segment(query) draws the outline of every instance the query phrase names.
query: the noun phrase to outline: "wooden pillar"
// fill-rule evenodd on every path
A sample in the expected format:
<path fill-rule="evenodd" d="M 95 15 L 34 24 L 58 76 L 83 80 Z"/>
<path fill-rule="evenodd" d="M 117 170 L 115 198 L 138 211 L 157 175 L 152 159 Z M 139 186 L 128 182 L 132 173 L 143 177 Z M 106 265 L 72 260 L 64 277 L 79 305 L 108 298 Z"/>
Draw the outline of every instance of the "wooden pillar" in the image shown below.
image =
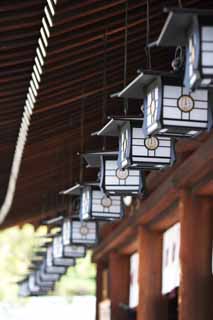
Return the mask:
<path fill-rule="evenodd" d="M 179 208 L 180 210 L 181 234 L 180 250 L 181 270 L 181 281 L 179 295 L 179 320 L 212 320 L 213 316 L 212 299 L 213 295 L 212 276 L 212 222 L 213 214 L 211 211 L 211 200 L 208 198 L 194 196 L 187 192 L 181 192 Z"/>
<path fill-rule="evenodd" d="M 139 254 L 139 305 L 137 311 L 137 320 L 167 320 L 167 313 L 166 302 L 161 293 L 162 271 L 162 236 L 160 233 L 148 230 L 147 228 L 142 226 L 139 230 L 138 238 Z"/>
<path fill-rule="evenodd" d="M 111 303 L 111 320 L 127 320 L 127 312 L 121 308 L 120 304 L 128 304 L 129 300 L 129 287 L 130 277 L 129 258 L 128 256 L 117 254 L 119 253 L 112 252 L 109 257 L 109 292 Z"/>
<path fill-rule="evenodd" d="M 102 277 L 103 265 L 102 261 L 98 261 L 96 265 L 96 320 L 99 320 L 99 304 L 102 300 Z"/>

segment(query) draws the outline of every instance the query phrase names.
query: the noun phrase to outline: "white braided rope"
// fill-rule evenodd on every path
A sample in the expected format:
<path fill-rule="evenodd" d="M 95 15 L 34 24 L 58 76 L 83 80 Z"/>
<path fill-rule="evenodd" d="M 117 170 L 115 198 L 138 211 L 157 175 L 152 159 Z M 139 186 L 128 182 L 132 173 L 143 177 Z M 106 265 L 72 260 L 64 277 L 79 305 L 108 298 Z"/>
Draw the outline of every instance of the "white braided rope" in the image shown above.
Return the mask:
<path fill-rule="evenodd" d="M 48 45 L 48 40 L 50 36 L 50 31 L 53 26 L 53 18 L 55 14 L 55 8 L 58 0 L 47 0 L 47 3 L 44 9 L 44 16 L 42 19 L 42 26 L 40 30 L 40 36 L 38 40 L 38 45 L 36 50 L 36 54 L 35 61 L 26 99 L 17 141 L 10 174 L 6 195 L 3 203 L 0 209 L 0 224 L 2 224 L 8 214 L 13 202 L 14 197 L 21 164 L 26 143 L 31 122 L 31 118 L 35 107 L 36 99 L 38 95 L 39 87 L 43 70 L 44 63 L 46 56 L 46 52 Z"/>

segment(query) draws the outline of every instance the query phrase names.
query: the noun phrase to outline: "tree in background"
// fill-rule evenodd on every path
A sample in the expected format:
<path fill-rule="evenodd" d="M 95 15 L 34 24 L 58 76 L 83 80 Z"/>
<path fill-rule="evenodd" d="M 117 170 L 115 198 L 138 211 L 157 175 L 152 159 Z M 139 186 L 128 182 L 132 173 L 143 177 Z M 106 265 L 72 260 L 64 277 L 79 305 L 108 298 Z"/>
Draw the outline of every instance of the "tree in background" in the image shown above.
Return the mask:
<path fill-rule="evenodd" d="M 38 246 L 40 241 L 39 236 L 46 234 L 46 228 L 42 227 L 35 231 L 34 226 L 27 224 L 21 228 L 15 227 L 0 232 L 0 257 L 1 255 L 0 263 L 0 300 L 13 301 L 17 301 L 18 286 L 16 285 L 16 281 L 20 280 L 27 273 L 27 269 L 30 263 L 34 247 Z M 56 285 L 55 291 L 51 295 L 71 296 L 78 295 L 94 295 L 95 291 L 95 268 L 93 264 L 91 264 L 91 253 L 89 252 L 86 257 L 87 258 L 77 260 L 76 266 L 68 269 L 67 274 L 66 273 Z"/>

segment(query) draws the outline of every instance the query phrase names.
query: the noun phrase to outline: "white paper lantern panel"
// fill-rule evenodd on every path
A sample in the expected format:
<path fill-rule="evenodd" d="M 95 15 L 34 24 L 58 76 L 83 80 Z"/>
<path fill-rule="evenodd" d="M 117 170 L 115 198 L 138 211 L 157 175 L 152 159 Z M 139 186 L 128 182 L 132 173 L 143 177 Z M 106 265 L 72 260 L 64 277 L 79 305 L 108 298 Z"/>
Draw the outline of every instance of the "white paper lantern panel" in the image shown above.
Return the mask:
<path fill-rule="evenodd" d="M 47 253 L 45 263 L 45 269 L 47 273 L 54 273 L 65 274 L 66 272 L 66 268 L 62 266 L 55 266 L 53 262 L 53 248 L 51 245 L 49 248 L 48 246 Z"/>
<path fill-rule="evenodd" d="M 40 277 L 42 281 L 58 281 L 60 277 L 60 274 L 56 273 L 55 274 L 51 273 L 47 273 L 47 272 L 45 268 L 45 264 L 43 263 L 40 268 L 39 273 L 40 271 Z"/>
<path fill-rule="evenodd" d="M 56 259 L 54 258 L 59 258 L 63 257 L 63 246 L 62 237 L 60 236 L 55 236 L 53 240 L 53 258 Z"/>
<path fill-rule="evenodd" d="M 40 288 L 39 287 L 36 282 L 35 275 L 35 273 L 34 273 L 30 275 L 29 278 L 28 283 L 29 289 L 31 293 L 38 293 Z"/>
<path fill-rule="evenodd" d="M 180 285 L 180 260 L 179 256 L 180 250 L 180 223 L 177 223 L 166 231 L 163 236 L 163 250 L 162 273 L 162 294 L 165 294 L 164 295 L 169 293 Z"/>
<path fill-rule="evenodd" d="M 72 244 L 82 244 L 90 246 L 96 244 L 98 240 L 98 233 L 97 224 L 96 222 L 88 221 L 90 222 L 85 222 L 77 220 L 72 220 L 71 229 L 71 236 Z"/>
<path fill-rule="evenodd" d="M 55 266 L 61 266 L 68 267 L 75 266 L 76 262 L 74 258 L 54 258 L 54 262 Z"/>
<path fill-rule="evenodd" d="M 69 219 L 64 219 L 62 227 L 62 233 L 63 245 L 65 246 L 70 244 L 71 242 L 71 220 Z"/>
<path fill-rule="evenodd" d="M 26 280 L 20 284 L 19 287 L 19 294 L 18 292 L 19 297 L 26 297 L 30 296 L 30 289 L 29 291 L 28 281 Z"/>
<path fill-rule="evenodd" d="M 99 190 L 92 190 L 92 201 L 91 216 L 93 219 L 104 220 L 113 220 L 122 218 L 124 214 L 122 199 L 120 195 L 108 195 Z"/>
<path fill-rule="evenodd" d="M 78 258 L 82 258 L 86 256 L 86 250 L 85 246 L 79 245 L 68 245 L 70 246 L 65 246 L 64 249 L 64 255 L 67 257 Z"/>
<path fill-rule="evenodd" d="M 47 274 L 41 271 L 40 274 L 41 281 L 48 282 L 53 282 L 58 281 L 60 277 L 59 276 L 58 274 Z"/>
<path fill-rule="evenodd" d="M 45 281 L 41 279 L 41 276 L 40 271 L 37 271 L 35 274 L 35 279 L 36 283 L 41 291 L 41 287 L 42 288 L 48 291 L 53 289 L 55 282 L 56 281 Z"/>
<path fill-rule="evenodd" d="M 128 195 L 135 195 L 144 192 L 144 178 L 142 173 L 140 169 L 134 169 L 128 168 L 122 169 L 118 167 L 117 159 L 109 159 L 103 156 L 102 158 L 101 175 L 101 181 L 100 186 L 103 191 L 109 194 Z"/>
<path fill-rule="evenodd" d="M 138 306 L 139 300 L 139 254 L 136 252 L 130 256 L 130 282 L 129 301 L 129 306 L 130 308 L 134 308 Z"/>
<path fill-rule="evenodd" d="M 86 186 L 82 187 L 81 195 L 80 206 L 80 216 L 82 220 L 89 220 L 91 218 L 91 214 L 92 198 L 92 187 L 90 186 Z"/>
<path fill-rule="evenodd" d="M 182 137 L 192 137 L 197 135 L 203 131 L 209 129 L 212 125 L 212 117 L 211 106 L 212 98 L 207 89 L 200 89 L 192 92 L 188 89 L 183 87 L 182 80 L 168 75 L 162 74 L 162 76 L 158 75 L 160 81 L 156 81 L 148 87 L 146 96 L 144 100 L 144 118 L 143 129 L 145 136 L 156 134 L 159 134 L 167 136 Z"/>
<path fill-rule="evenodd" d="M 172 138 L 159 135 L 154 136 L 145 138 L 145 136 L 142 130 L 141 125 L 137 122 L 130 122 L 121 128 L 120 142 L 119 145 L 119 156 L 118 163 L 121 168 L 135 168 L 147 170 L 157 170 L 165 168 L 172 165 L 175 161 L 175 150 L 174 141 Z M 126 142 L 124 143 L 125 138 L 121 137 L 128 137 Z"/>

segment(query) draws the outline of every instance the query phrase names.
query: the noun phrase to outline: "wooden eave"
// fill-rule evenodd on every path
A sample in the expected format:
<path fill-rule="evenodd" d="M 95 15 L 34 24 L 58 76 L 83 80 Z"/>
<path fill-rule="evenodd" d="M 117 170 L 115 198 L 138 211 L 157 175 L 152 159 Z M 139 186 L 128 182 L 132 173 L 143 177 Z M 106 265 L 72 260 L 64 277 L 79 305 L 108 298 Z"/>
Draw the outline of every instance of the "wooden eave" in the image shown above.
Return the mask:
<path fill-rule="evenodd" d="M 100 150 L 103 140 L 99 137 L 91 137 L 91 133 L 103 126 L 103 102 L 106 95 L 106 115 L 120 115 L 123 111 L 123 100 L 109 98 L 111 93 L 120 91 L 124 86 L 124 37 L 126 28 L 125 19 L 126 0 L 82 0 L 78 1 L 68 0 L 58 0 L 55 18 L 55 25 L 52 31 L 47 52 L 47 57 L 27 143 L 19 178 L 13 206 L 2 228 L 29 222 L 37 226 L 42 218 L 56 215 L 57 211 L 67 208 L 66 203 L 60 200 L 58 196 L 59 192 L 78 182 L 79 178 L 80 161 L 76 153 L 91 150 Z M 0 147 L 1 155 L 0 178 L 0 203 L 4 201 L 13 156 L 29 83 L 32 71 L 37 43 L 46 0 L 14 1 L 1 0 L 0 5 L 0 110 Z M 128 36 L 127 83 L 134 79 L 138 69 L 147 68 L 147 60 L 144 48 L 146 43 L 146 0 L 141 0 L 128 1 Z M 153 0 L 150 7 L 150 41 L 156 40 L 160 30 L 164 23 L 166 15 L 161 12 L 165 6 L 176 6 L 178 1 L 170 0 L 161 1 Z M 169 70 L 171 62 L 174 56 L 174 49 L 152 49 L 152 68 Z M 213 8 L 212 0 L 208 0 L 204 3 L 199 0 L 184 0 L 184 6 L 190 7 Z M 129 101 L 129 114 L 137 114 L 141 103 L 137 101 Z M 85 181 L 92 181 L 96 176 L 96 172 L 89 170 L 84 170 Z M 115 150 L 117 140 L 107 139 L 107 146 L 109 150 Z M 104 86 L 104 51 L 106 55 L 106 83 Z M 192 149 L 195 141 L 189 143 Z M 80 125 L 84 123 L 83 131 Z"/>

